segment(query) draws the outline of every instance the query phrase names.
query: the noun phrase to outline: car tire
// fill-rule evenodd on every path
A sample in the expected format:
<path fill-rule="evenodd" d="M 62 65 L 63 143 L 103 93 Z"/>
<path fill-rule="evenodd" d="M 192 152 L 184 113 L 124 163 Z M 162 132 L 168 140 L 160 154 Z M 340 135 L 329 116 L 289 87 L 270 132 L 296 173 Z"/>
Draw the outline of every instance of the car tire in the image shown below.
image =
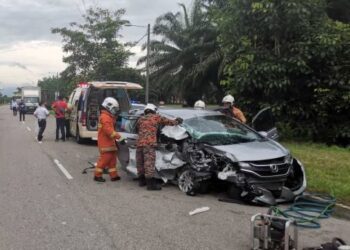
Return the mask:
<path fill-rule="evenodd" d="M 194 193 L 197 185 L 195 181 L 195 175 L 193 171 L 187 168 L 186 167 L 183 171 L 182 170 L 178 176 L 178 180 L 177 181 L 179 189 L 183 192 L 187 194 Z"/>
<path fill-rule="evenodd" d="M 234 184 L 230 184 L 227 190 L 227 194 L 230 199 L 231 199 L 239 200 L 243 198 L 241 198 L 242 190 L 235 185 Z"/>
<path fill-rule="evenodd" d="M 198 185 L 198 193 L 201 194 L 205 194 L 209 193 L 210 186 L 210 182 L 206 180 L 199 182 Z"/>

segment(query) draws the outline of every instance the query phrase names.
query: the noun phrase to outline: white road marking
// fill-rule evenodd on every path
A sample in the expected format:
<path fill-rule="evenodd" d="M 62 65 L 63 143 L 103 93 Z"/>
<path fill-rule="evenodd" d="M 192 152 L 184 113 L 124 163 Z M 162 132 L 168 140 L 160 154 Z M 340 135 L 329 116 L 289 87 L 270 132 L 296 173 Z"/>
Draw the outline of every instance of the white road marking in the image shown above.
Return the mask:
<path fill-rule="evenodd" d="M 69 173 L 57 159 L 54 159 L 54 162 L 59 168 L 67 178 L 68 179 L 70 180 L 74 178 L 69 174 Z"/>
<path fill-rule="evenodd" d="M 27 126 L 27 130 L 30 131 L 31 131 L 31 128 Z"/>

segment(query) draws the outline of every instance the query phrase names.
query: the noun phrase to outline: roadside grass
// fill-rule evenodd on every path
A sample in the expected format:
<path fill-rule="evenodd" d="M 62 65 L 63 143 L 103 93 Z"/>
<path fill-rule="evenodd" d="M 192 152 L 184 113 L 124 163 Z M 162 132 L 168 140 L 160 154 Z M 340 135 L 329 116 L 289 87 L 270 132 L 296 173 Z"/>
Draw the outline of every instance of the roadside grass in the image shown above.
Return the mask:
<path fill-rule="evenodd" d="M 350 205 L 350 148 L 342 148 L 335 146 L 327 146 L 323 144 L 291 142 L 283 142 L 281 143 L 290 150 L 293 156 L 302 162 L 305 168 L 307 176 L 307 190 L 313 192 L 321 192 L 330 194 L 335 196 L 338 202 L 344 203 Z"/>

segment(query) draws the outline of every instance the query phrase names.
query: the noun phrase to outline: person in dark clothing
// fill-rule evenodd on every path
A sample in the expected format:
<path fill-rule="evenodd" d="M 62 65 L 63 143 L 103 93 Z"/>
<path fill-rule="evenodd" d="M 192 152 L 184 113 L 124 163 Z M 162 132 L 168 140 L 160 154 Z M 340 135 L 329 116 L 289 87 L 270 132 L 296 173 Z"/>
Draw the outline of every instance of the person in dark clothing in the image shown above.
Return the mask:
<path fill-rule="evenodd" d="M 25 121 L 26 107 L 24 102 L 23 99 L 22 99 L 19 104 L 18 106 L 19 108 L 20 117 L 19 115 L 19 121 L 23 121 L 21 120 Z"/>
<path fill-rule="evenodd" d="M 66 137 L 65 136 L 65 112 L 67 108 L 67 104 L 60 95 L 59 97 L 58 95 L 58 100 L 53 103 L 52 106 L 53 111 L 54 109 L 56 120 L 56 143 L 59 139 L 59 131 L 61 131 L 61 137 L 62 141 L 65 141 Z"/>

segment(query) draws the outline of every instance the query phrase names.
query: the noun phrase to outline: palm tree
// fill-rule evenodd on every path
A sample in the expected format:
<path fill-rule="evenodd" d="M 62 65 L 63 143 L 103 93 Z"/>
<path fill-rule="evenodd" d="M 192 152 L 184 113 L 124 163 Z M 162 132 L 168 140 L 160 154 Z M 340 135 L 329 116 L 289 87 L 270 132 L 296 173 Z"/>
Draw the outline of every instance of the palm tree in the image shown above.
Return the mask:
<path fill-rule="evenodd" d="M 150 43 L 150 69 L 151 89 L 156 90 L 158 98 L 167 99 L 171 96 L 186 100 L 189 105 L 192 105 L 197 99 L 205 97 L 209 100 L 213 100 L 213 94 L 222 95 L 223 91 L 220 85 L 220 76 L 223 57 L 217 41 L 217 37 L 218 33 L 215 27 L 210 21 L 207 13 L 201 0 L 196 0 L 193 5 L 190 15 L 188 13 L 185 5 L 181 4 L 182 12 L 173 13 L 169 12 L 157 18 L 152 33 L 162 38 L 159 40 L 152 40 Z M 139 59 L 138 64 L 146 62 L 146 56 Z"/>

